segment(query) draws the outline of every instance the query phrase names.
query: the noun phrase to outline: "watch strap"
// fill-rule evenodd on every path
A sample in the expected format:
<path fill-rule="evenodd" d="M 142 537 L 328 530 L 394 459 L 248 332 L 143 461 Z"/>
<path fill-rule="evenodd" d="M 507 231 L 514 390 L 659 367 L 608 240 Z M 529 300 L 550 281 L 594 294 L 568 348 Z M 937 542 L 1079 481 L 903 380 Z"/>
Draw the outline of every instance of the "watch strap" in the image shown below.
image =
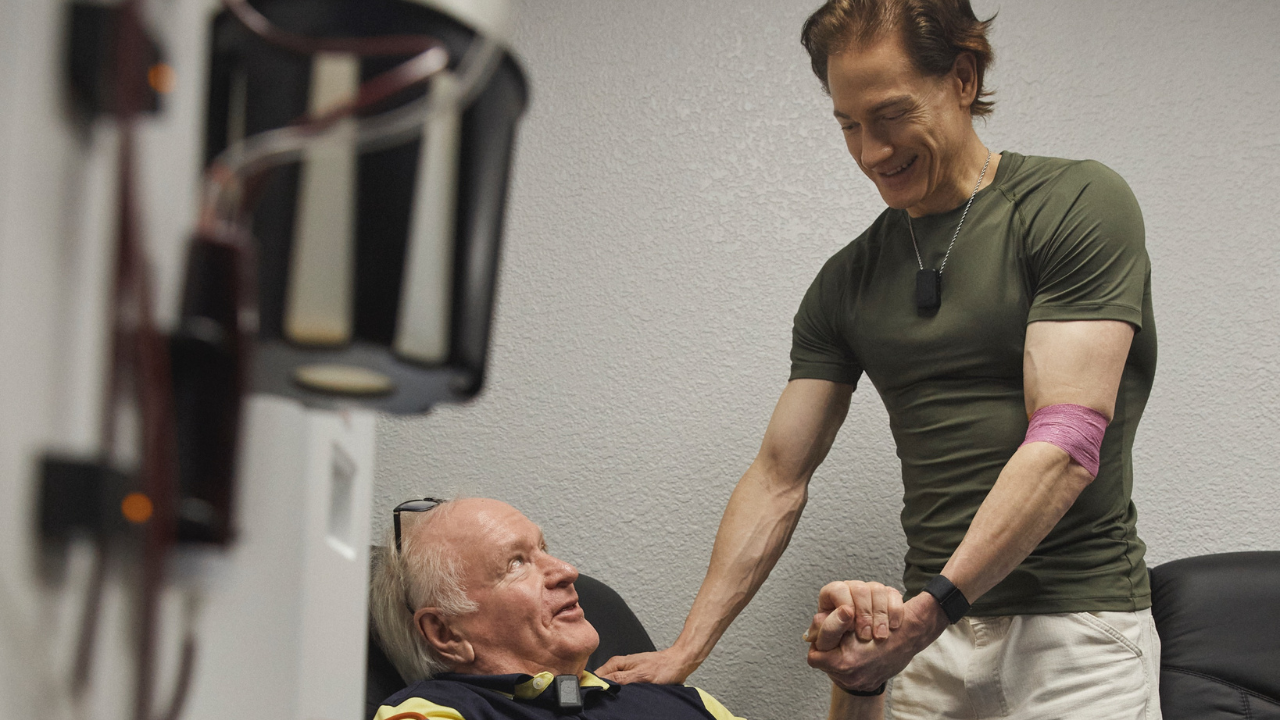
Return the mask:
<path fill-rule="evenodd" d="M 931 578 L 925 586 L 923 591 L 935 597 L 947 617 L 950 624 L 956 623 L 967 614 L 970 608 L 970 603 L 953 583 L 943 575 L 939 574 Z"/>
<path fill-rule="evenodd" d="M 887 684 L 887 680 L 874 690 L 870 691 L 859 691 L 846 688 L 837 684 L 835 685 L 846 693 L 852 696 L 861 697 L 873 697 L 881 695 L 885 692 Z"/>

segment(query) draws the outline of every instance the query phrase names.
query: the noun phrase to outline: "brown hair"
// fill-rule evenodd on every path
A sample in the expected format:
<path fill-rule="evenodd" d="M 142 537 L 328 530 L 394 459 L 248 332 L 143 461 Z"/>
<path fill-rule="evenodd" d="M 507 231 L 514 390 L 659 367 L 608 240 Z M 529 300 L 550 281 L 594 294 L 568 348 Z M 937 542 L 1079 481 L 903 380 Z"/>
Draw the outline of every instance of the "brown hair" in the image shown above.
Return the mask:
<path fill-rule="evenodd" d="M 856 44 L 864 44 L 895 30 L 900 31 L 907 51 L 917 71 L 930 76 L 941 76 L 951 71 L 958 56 L 966 52 L 974 56 L 978 91 L 970 108 L 971 116 L 987 116 L 993 111 L 994 102 L 986 99 L 994 93 L 983 88 L 984 75 L 995 57 L 986 35 L 995 16 L 981 22 L 974 13 L 969 0 L 829 0 L 806 20 L 800 40 L 810 56 L 812 68 L 828 95 L 830 91 L 827 79 L 828 58 Z"/>

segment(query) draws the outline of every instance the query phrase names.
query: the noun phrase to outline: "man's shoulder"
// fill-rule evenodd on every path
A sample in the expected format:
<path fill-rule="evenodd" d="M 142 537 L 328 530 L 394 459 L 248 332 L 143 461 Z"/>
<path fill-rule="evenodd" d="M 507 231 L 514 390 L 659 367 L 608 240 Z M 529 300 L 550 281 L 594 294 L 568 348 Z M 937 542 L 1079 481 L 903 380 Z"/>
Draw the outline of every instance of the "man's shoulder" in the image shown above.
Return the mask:
<path fill-rule="evenodd" d="M 652 713 L 654 717 L 678 718 L 686 717 L 713 718 L 717 720 L 733 720 L 733 716 L 713 697 L 700 689 L 693 686 L 660 684 L 637 683 L 620 686 L 618 697 L 636 705 Z"/>
<path fill-rule="evenodd" d="M 387 699 L 384 704 L 399 700 L 406 699 L 410 697 L 421 696 L 425 693 L 430 694 L 435 694 L 443 692 L 455 692 L 469 689 L 470 685 L 466 683 L 444 678 L 436 678 L 428 677 L 409 685 Z"/>
<path fill-rule="evenodd" d="M 1091 159 L 1073 159 L 1005 153 L 1013 166 L 1008 177 L 1002 181 L 1001 187 L 1006 196 L 1018 204 L 1050 202 L 1059 199 L 1068 199 L 1080 194 L 1085 188 L 1102 189 L 1104 193 L 1117 192 L 1131 194 L 1129 186 L 1117 172 L 1102 162 Z"/>
<path fill-rule="evenodd" d="M 447 680 L 425 679 L 403 689 L 384 700 L 373 720 L 383 720 L 409 713 L 415 713 L 431 720 L 467 720 L 463 713 L 469 700 L 468 696 L 474 695 L 472 689 L 464 683 Z"/>

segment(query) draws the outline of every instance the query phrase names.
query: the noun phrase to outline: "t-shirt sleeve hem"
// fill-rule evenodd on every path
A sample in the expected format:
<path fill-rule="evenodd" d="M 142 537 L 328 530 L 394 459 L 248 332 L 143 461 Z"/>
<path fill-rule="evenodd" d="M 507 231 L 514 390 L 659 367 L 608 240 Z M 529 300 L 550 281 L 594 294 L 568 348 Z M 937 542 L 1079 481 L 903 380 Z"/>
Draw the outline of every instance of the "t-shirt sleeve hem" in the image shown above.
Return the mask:
<path fill-rule="evenodd" d="M 1104 320 L 1124 321 L 1132 325 L 1138 330 L 1142 329 L 1143 314 L 1141 309 L 1127 305 L 1108 303 L 1084 303 L 1079 304 L 1032 307 L 1027 317 L 1027 323 L 1039 321 Z"/>
<path fill-rule="evenodd" d="M 848 368 L 836 365 L 809 362 L 803 363 L 792 362 L 789 380 L 804 379 L 817 379 L 856 386 L 860 374 L 853 371 Z"/>

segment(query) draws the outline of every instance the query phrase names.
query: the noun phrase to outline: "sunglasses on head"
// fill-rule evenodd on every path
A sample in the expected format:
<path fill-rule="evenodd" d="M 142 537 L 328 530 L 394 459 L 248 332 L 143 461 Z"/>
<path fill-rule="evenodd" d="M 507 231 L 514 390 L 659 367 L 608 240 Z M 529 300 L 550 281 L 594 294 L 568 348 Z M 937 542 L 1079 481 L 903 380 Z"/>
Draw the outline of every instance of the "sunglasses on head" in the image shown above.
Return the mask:
<path fill-rule="evenodd" d="M 433 509 L 446 501 L 439 499 L 427 497 L 420 499 L 411 500 L 400 503 L 393 510 L 393 516 L 395 552 L 398 556 L 401 552 L 402 546 L 402 538 L 400 513 L 404 512 L 423 513 Z"/>

